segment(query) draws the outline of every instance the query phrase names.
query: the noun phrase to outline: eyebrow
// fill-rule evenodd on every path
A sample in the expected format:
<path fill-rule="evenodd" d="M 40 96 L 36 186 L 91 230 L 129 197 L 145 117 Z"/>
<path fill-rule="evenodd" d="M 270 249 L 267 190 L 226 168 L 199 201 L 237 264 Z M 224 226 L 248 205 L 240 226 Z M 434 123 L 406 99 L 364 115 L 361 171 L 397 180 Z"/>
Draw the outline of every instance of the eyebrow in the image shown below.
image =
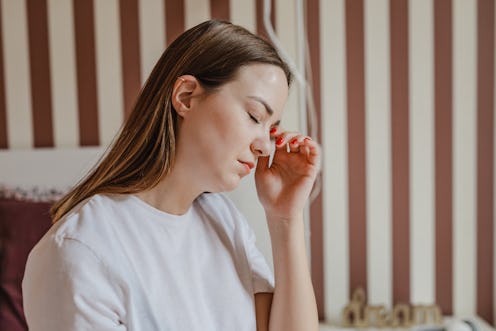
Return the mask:
<path fill-rule="evenodd" d="M 256 96 L 248 96 L 248 98 L 252 99 L 262 104 L 265 108 L 267 112 L 271 117 L 274 113 L 273 109 L 261 98 Z M 280 123 L 280 119 L 273 124 L 274 126 L 278 126 Z"/>
<path fill-rule="evenodd" d="M 264 105 L 265 108 L 269 115 L 273 115 L 274 112 L 268 104 L 262 99 L 256 96 L 249 96 L 249 98 L 253 99 Z"/>

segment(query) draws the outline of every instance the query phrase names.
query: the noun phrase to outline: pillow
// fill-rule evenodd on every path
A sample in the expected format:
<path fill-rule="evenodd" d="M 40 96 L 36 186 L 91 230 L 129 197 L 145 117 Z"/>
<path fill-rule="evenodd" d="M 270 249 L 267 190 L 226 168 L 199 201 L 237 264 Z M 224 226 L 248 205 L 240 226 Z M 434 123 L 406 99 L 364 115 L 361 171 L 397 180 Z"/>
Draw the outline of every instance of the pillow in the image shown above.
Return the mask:
<path fill-rule="evenodd" d="M 21 284 L 23 279 L 25 266 L 28 255 L 31 250 L 51 226 L 51 219 L 49 211 L 51 205 L 60 195 L 50 191 L 31 190 L 33 191 L 10 190 L 0 186 L 0 330 L 6 330 L 15 331 L 28 329 L 23 313 Z"/>

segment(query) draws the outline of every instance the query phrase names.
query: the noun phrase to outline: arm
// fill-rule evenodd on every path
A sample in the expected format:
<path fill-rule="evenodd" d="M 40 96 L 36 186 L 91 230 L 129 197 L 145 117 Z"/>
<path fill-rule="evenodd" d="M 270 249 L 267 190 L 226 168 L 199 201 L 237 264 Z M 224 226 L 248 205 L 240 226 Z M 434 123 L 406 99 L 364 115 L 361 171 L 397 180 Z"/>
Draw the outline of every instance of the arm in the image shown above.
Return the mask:
<path fill-rule="evenodd" d="M 269 219 L 269 229 L 271 236 L 275 275 L 275 290 L 271 308 L 269 330 L 318 330 L 318 318 L 315 298 L 308 265 L 304 237 L 303 216 L 301 218 L 289 221 L 274 219 Z"/>
<path fill-rule="evenodd" d="M 266 157 L 260 158 L 257 167 L 256 179 L 257 189 L 261 203 L 264 207 L 271 239 L 275 273 L 275 291 L 270 304 L 270 316 L 268 330 L 274 331 L 285 330 L 318 330 L 318 317 L 315 298 L 311 281 L 306 252 L 304 236 L 303 210 L 306 203 L 319 169 L 320 159 L 320 151 L 318 146 L 314 141 L 297 134 L 283 133 L 278 135 L 280 144 L 276 146 L 276 151 L 271 165 Z M 257 307 L 257 320 L 265 315 L 258 312 L 267 305 L 268 299 L 257 299 L 256 303 Z M 290 153 L 286 151 L 286 143 L 290 143 Z"/>
<path fill-rule="evenodd" d="M 273 299 L 273 293 L 255 293 L 255 303 L 257 331 L 267 331 L 269 326 L 269 321 L 272 301 Z"/>
<path fill-rule="evenodd" d="M 23 297 L 26 319 L 30 330 L 48 331 L 55 330 L 104 330 L 109 331 L 126 330 L 125 325 L 121 324 L 120 318 L 123 314 L 122 298 L 120 292 L 115 286 L 118 281 L 110 276 L 106 268 L 90 248 L 76 240 L 68 239 L 60 240 L 46 240 L 32 251 L 29 257 L 23 282 Z"/>

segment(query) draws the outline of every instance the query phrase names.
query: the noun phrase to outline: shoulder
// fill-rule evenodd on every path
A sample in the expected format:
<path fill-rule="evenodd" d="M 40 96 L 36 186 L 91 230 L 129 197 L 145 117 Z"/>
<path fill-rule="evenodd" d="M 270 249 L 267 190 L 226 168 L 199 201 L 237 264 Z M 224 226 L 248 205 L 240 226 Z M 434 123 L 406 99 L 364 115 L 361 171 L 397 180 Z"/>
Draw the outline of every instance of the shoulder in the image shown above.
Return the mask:
<path fill-rule="evenodd" d="M 124 294 L 121 290 L 124 285 L 124 278 L 114 269 L 113 265 L 108 264 L 97 251 L 86 243 L 74 238 L 58 236 L 49 236 L 42 239 L 31 252 L 28 257 L 22 282 L 24 309 L 27 321 L 31 328 L 35 327 L 43 330 L 80 329 L 88 329 L 88 325 L 83 326 L 84 322 L 93 325 L 108 324 L 117 325 L 124 311 L 122 303 Z M 103 302 L 108 309 L 101 309 Z M 93 309 L 98 306 L 98 310 Z"/>
<path fill-rule="evenodd" d="M 53 225 L 32 250 L 32 254 L 45 250 L 49 247 L 57 248 L 66 247 L 67 242 L 84 249 L 89 248 L 95 249 L 99 247 L 101 243 L 108 242 L 108 238 L 112 238 L 115 226 L 114 224 L 117 218 L 114 212 L 122 202 L 117 197 L 102 195 L 96 195 L 78 204 L 61 219 Z M 74 252 L 63 249 L 62 253 Z"/>
<path fill-rule="evenodd" d="M 51 230 L 53 236 L 58 238 L 67 237 L 77 239 L 80 234 L 85 233 L 87 234 L 92 232 L 99 233 L 115 216 L 115 210 L 118 210 L 119 205 L 123 206 L 123 197 L 119 196 L 105 195 L 95 195 L 79 204 L 70 211 L 59 221 L 55 224 Z"/>
<path fill-rule="evenodd" d="M 221 223 L 224 228 L 233 230 L 239 234 L 244 235 L 251 233 L 251 229 L 245 217 L 238 209 L 232 200 L 224 193 L 204 193 L 198 198 L 196 202 L 199 206 L 202 214 L 217 223 Z"/>
<path fill-rule="evenodd" d="M 60 220 L 52 226 L 30 252 L 27 263 L 26 271 L 30 270 L 32 275 L 38 275 L 44 270 L 50 270 L 50 274 L 56 270 L 73 274 L 84 273 L 99 269 L 106 272 L 120 267 L 117 262 L 121 260 L 121 252 L 118 248 L 119 242 L 118 222 L 120 214 L 112 214 L 112 209 L 116 209 L 121 203 L 120 198 L 101 195 L 95 195 L 79 204 Z"/>
<path fill-rule="evenodd" d="M 105 194 L 97 194 L 83 201 L 68 212 L 66 216 L 62 218 L 62 220 L 77 217 L 81 218 L 93 216 L 100 216 L 110 214 L 115 210 L 118 210 L 126 205 L 126 203 L 129 199 L 129 195 Z"/>
<path fill-rule="evenodd" d="M 207 212 L 218 217 L 243 221 L 245 220 L 244 217 L 229 197 L 223 193 L 205 193 L 197 198 L 197 202 L 200 207 Z"/>
<path fill-rule="evenodd" d="M 237 211 L 237 209 L 235 205 L 232 201 L 226 194 L 222 193 L 204 193 L 198 197 L 197 201 L 201 203 L 203 205 L 207 205 L 220 208 L 224 208 L 228 209 L 232 211 Z"/>

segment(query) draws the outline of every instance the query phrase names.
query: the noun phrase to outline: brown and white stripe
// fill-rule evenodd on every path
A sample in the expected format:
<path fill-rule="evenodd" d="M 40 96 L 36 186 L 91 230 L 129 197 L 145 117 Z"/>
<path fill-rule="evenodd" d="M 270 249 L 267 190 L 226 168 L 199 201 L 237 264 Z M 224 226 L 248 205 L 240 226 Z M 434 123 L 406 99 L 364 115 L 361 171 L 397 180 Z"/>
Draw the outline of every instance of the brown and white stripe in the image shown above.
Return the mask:
<path fill-rule="evenodd" d="M 323 191 L 310 208 L 312 272 L 321 317 L 337 322 L 352 290 L 358 286 L 366 288 L 371 303 L 438 303 L 446 314 L 466 315 L 477 314 L 493 323 L 496 315 L 496 268 L 494 240 L 496 233 L 494 212 L 496 179 L 494 175 L 495 137 L 495 6 L 492 0 L 306 0 L 304 12 L 299 1 L 271 0 L 271 21 L 285 49 L 301 69 L 306 50 L 298 36 L 307 40 L 312 69 L 308 74 L 319 121 L 319 138 L 324 150 Z M 126 117 L 142 84 L 166 45 L 185 29 L 211 17 L 230 20 L 264 36 L 262 0 L 0 0 L 0 150 L 51 147 L 60 148 L 108 144 Z M 295 84 L 289 98 L 285 128 L 306 130 L 307 119 L 302 114 L 305 92 Z M 306 19 L 306 32 L 296 30 L 299 17 Z"/>
<path fill-rule="evenodd" d="M 321 2 L 321 24 L 322 88 L 323 141 L 325 160 L 324 186 L 325 268 L 325 310 L 327 319 L 337 321 L 351 291 L 358 286 L 366 287 L 370 303 L 384 303 L 389 307 L 398 302 L 440 304 L 444 313 L 462 316 L 477 314 L 494 324 L 495 307 L 494 204 L 494 26 L 495 9 L 493 1 L 440 0 L 400 1 L 330 0 Z"/>

